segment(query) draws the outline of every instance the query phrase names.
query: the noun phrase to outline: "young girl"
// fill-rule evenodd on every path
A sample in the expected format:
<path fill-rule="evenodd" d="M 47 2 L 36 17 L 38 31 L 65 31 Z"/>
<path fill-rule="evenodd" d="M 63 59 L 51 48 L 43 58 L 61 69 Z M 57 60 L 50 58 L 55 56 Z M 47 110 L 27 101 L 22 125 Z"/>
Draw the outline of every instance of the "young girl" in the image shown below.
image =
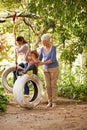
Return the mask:
<path fill-rule="evenodd" d="M 16 40 L 19 47 L 17 49 L 16 47 L 16 52 L 20 55 L 22 56 L 22 62 L 18 65 L 22 67 L 23 68 L 25 68 L 29 65 L 28 64 L 26 60 L 26 56 L 27 54 L 30 50 L 29 44 L 28 44 L 24 38 L 25 37 L 19 36 L 18 36 Z M 14 78 L 14 84 L 17 79 L 17 72 L 18 74 L 20 70 L 15 71 L 13 72 Z M 24 94 L 29 94 L 29 89 L 27 83 L 25 85 Z"/>
<path fill-rule="evenodd" d="M 38 59 L 39 55 L 37 51 L 35 50 L 30 51 L 32 52 L 29 51 L 26 56 L 26 61 L 28 62 L 28 66 L 25 68 L 24 73 L 28 73 L 26 72 L 32 70 L 34 74 L 38 75 L 37 74 L 38 70 L 37 68 L 39 60 Z"/>

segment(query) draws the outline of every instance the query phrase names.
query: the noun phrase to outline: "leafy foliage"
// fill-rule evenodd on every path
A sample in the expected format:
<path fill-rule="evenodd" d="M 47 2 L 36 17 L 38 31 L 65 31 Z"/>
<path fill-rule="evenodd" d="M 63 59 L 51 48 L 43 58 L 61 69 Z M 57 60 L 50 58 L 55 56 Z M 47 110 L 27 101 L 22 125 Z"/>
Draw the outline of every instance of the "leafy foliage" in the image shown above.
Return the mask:
<path fill-rule="evenodd" d="M 58 84 L 58 95 L 61 96 L 71 98 L 69 99 L 83 100 L 87 101 L 87 86 L 86 82 L 85 85 L 81 77 L 84 77 L 85 74 L 79 69 L 79 67 L 75 69 L 77 70 L 76 73 L 71 72 L 73 73 L 70 74 L 67 70 L 66 73 L 61 73 L 61 74 Z"/>
<path fill-rule="evenodd" d="M 22 0 L 13 0 L 15 1 L 11 0 L 7 1 L 9 0 L 0 0 L 0 11 L 5 10 L 11 10 L 11 11 L 18 7 L 19 7 L 19 5 L 21 1 Z"/>
<path fill-rule="evenodd" d="M 0 94 L 0 112 L 5 111 L 6 108 L 8 103 L 9 103 L 7 97 L 5 97 L 5 96 Z"/>
<path fill-rule="evenodd" d="M 0 78 L 0 112 L 1 112 L 5 111 L 9 102 L 8 97 L 6 96 L 4 96 L 3 92 L 4 94 L 4 88 L 2 87 L 1 80 L 1 76 Z"/>
<path fill-rule="evenodd" d="M 53 38 L 54 44 L 58 45 L 61 44 L 62 46 L 61 56 L 62 60 L 64 60 L 69 63 L 72 64 L 73 60 L 74 62 L 78 54 L 83 52 L 84 48 L 86 51 L 87 47 L 87 36 L 86 38 L 87 32 L 87 24 L 86 26 L 87 20 L 87 0 L 62 0 L 64 1 L 58 0 L 59 1 L 53 0 L 55 1 L 49 0 L 29 0 L 31 1 L 23 0 L 14 0 L 14 3 L 12 0 L 6 1 L 8 0 L 2 0 L 0 5 L 2 5 L 4 10 L 5 9 L 8 10 L 8 7 L 11 11 L 13 10 L 17 10 L 24 13 L 30 13 L 41 16 L 40 17 L 40 18 L 35 19 L 33 18 L 28 18 L 28 20 L 32 25 L 36 33 L 37 34 L 41 32 L 44 28 L 46 28 L 44 32 L 46 33 L 47 32 L 52 34 Z M 19 17 L 16 23 L 16 29 L 17 35 L 22 35 L 26 37 L 28 39 L 29 35 L 30 35 L 31 43 L 33 44 L 35 43 L 36 35 L 30 29 L 30 34 L 28 28 L 25 24 L 24 26 L 23 19 Z M 3 31 L 4 33 L 8 31 L 9 32 L 11 33 L 13 30 L 13 25 L 11 22 L 11 20 L 7 20 L 6 24 L 3 24 Z M 66 40 L 69 40 L 73 42 L 71 43 L 73 44 L 69 44 L 67 48 L 66 44 Z M 74 42 L 72 41 L 73 37 L 75 39 Z M 10 3 L 12 3 L 12 6 L 10 6 Z M 76 40 L 78 39 L 78 41 Z"/>
<path fill-rule="evenodd" d="M 8 11 L 12 12 L 13 11 L 22 12 L 22 14 L 31 13 L 33 15 L 39 16 L 35 19 L 34 17 L 29 17 L 25 19 L 30 23 L 30 24 L 33 28 L 33 30 L 28 26 L 24 23 L 23 18 L 18 17 L 16 20 L 16 35 L 23 35 L 27 40 L 31 42 L 32 46 L 34 46 L 36 41 L 36 38 L 41 36 L 44 33 L 50 33 L 52 36 L 54 46 L 55 44 L 58 48 L 58 52 L 60 52 L 60 64 L 63 64 L 68 69 L 67 72 L 67 76 L 63 67 L 61 70 L 64 70 L 63 79 L 62 78 L 60 82 L 58 82 L 59 86 L 58 88 L 60 93 L 59 94 L 63 96 L 68 96 L 69 98 L 73 98 L 82 99 L 86 98 L 87 87 L 86 84 L 76 82 L 76 78 L 77 76 L 79 80 L 79 77 L 71 72 L 72 67 L 73 63 L 79 54 L 82 54 L 85 49 L 85 57 L 87 60 L 87 0 L 36 0 L 9 0 L 1 0 L 0 3 L 0 11 L 5 11 L 5 13 L 8 13 Z M 6 39 L 4 37 L 4 41 L 0 40 L 0 61 L 8 60 L 6 61 L 12 62 L 15 60 L 14 53 L 14 49 L 11 44 L 7 43 Z M 5 23 L 0 23 L 0 30 L 4 35 L 7 31 L 9 33 L 13 33 L 13 23 L 12 18 L 7 18 Z M 44 86 L 44 82 L 43 77 L 40 72 L 39 74 Z M 71 68 L 69 68 L 69 64 L 70 66 Z M 79 70 L 81 69 L 80 67 Z"/>

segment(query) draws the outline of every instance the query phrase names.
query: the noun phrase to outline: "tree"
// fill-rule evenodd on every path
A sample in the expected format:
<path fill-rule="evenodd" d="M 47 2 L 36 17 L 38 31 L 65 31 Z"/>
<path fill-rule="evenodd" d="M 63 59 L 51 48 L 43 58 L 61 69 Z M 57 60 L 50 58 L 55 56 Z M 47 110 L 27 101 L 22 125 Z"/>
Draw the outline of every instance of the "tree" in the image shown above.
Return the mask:
<path fill-rule="evenodd" d="M 87 20 L 87 0 L 62 0 L 64 1 L 58 0 L 59 1 L 53 0 L 55 1 L 51 0 L 29 0 L 31 1 L 23 0 L 14 0 L 14 2 L 11 0 L 9 0 L 9 2 L 6 0 L 2 0 L 1 3 L 1 4 L 3 8 L 2 10 L 6 9 L 8 12 L 8 14 L 6 18 L 7 19 L 13 16 L 15 12 L 17 12 L 19 21 L 17 21 L 17 23 L 16 27 L 17 27 L 16 31 L 23 34 L 23 35 L 27 34 L 26 38 L 28 39 L 29 35 L 31 38 L 31 44 L 36 43 L 37 46 L 40 41 L 40 37 L 43 33 L 47 33 L 47 32 L 52 34 L 52 36 L 54 44 L 62 49 L 61 56 L 61 58 L 71 64 L 75 61 L 76 58 L 79 53 L 82 54 L 82 53 L 84 49 L 86 53 L 87 51 L 87 36 L 86 38 L 87 32 L 87 24 L 86 26 Z M 12 28 L 12 26 L 9 26 L 9 29 Z M 12 7 L 11 8 L 10 3 L 12 3 Z M 4 28 L 5 31 L 7 31 L 7 29 Z M 32 45 L 35 46 L 35 45 L 36 44 Z M 7 10 L 10 9 L 9 11 Z M 3 21 L 3 16 L 2 19 Z M 9 19 L 8 22 L 10 21 Z"/>

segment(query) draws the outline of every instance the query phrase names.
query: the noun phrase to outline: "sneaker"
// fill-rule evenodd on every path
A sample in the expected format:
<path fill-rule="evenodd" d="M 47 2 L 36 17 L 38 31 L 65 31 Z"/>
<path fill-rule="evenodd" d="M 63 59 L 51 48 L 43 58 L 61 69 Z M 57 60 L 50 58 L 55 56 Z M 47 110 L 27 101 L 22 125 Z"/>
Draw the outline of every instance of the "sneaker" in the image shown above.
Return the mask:
<path fill-rule="evenodd" d="M 18 76 L 22 76 L 24 74 L 23 71 L 19 71 L 18 74 Z"/>
<path fill-rule="evenodd" d="M 47 106 L 48 107 L 52 107 L 52 103 L 48 103 Z"/>
<path fill-rule="evenodd" d="M 56 103 L 52 103 L 52 108 L 56 107 L 58 105 Z"/>
<path fill-rule="evenodd" d="M 24 95 L 24 98 L 26 102 L 29 102 L 31 100 L 31 96 L 29 95 Z"/>

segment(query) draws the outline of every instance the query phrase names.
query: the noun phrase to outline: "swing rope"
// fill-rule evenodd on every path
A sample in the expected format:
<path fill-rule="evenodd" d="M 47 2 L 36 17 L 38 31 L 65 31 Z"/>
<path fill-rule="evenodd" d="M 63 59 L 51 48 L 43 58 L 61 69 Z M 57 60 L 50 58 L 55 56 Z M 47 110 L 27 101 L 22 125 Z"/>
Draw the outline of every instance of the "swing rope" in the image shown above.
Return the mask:
<path fill-rule="evenodd" d="M 13 16 L 13 32 L 14 36 L 15 48 L 15 59 L 16 71 L 18 68 L 18 60 L 17 62 L 18 58 L 18 55 L 16 49 L 16 23 L 17 13 L 15 11 L 15 14 Z M 27 8 L 28 12 L 28 19 L 29 23 L 28 28 L 28 37 L 29 45 L 31 48 L 30 44 L 31 40 L 30 39 L 30 26 L 29 28 L 30 23 L 29 12 L 29 0 L 27 1 L 28 3 L 28 10 Z"/>
<path fill-rule="evenodd" d="M 30 48 L 31 48 L 30 43 L 31 43 L 30 34 L 30 26 L 29 28 L 30 23 L 29 12 L 29 0 L 27 1 L 28 5 L 28 9 L 27 7 L 28 15 L 28 25 L 29 23 L 28 28 L 28 39 Z"/>
<path fill-rule="evenodd" d="M 18 66 L 17 68 L 18 64 L 18 61 L 17 63 L 18 56 L 16 50 L 16 21 L 17 13 L 15 11 L 15 14 L 13 16 L 13 32 L 14 36 L 15 48 L 15 58 L 16 70 L 17 70 Z"/>

